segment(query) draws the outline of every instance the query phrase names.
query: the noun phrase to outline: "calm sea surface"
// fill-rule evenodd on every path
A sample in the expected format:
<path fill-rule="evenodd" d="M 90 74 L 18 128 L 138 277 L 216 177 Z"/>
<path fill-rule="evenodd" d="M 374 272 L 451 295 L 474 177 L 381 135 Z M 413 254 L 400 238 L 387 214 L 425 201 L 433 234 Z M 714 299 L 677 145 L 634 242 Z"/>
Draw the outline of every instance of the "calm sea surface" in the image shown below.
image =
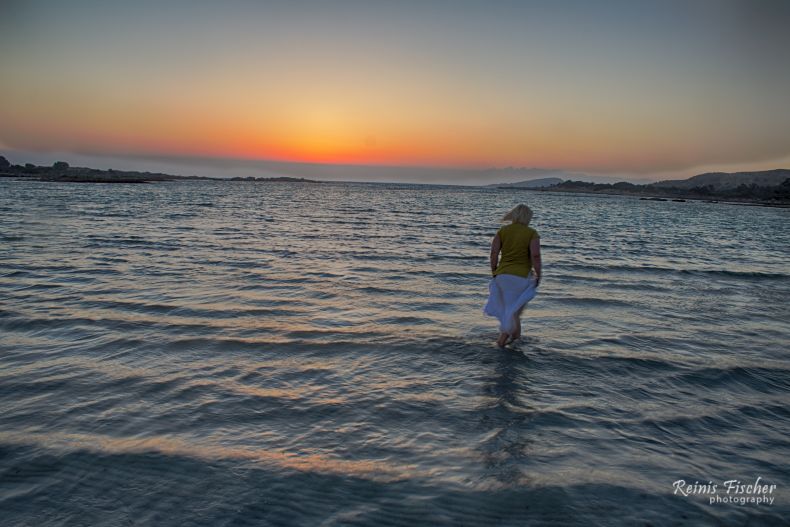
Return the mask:
<path fill-rule="evenodd" d="M 786 524 L 790 511 L 790 210 L 703 203 L 647 202 L 631 198 L 404 185 L 171 182 L 146 185 L 67 184 L 0 180 L 0 522 L 3 526 L 102 525 L 611 525 Z M 521 200 L 533 207 L 544 251 L 544 282 L 524 316 L 525 338 L 505 351 L 494 347 L 498 324 L 482 314 L 488 286 L 488 247 L 502 214 Z M 709 503 L 710 495 L 674 495 L 673 481 L 717 485 L 722 498 L 724 480 L 753 481 L 776 484 L 773 504 Z"/>

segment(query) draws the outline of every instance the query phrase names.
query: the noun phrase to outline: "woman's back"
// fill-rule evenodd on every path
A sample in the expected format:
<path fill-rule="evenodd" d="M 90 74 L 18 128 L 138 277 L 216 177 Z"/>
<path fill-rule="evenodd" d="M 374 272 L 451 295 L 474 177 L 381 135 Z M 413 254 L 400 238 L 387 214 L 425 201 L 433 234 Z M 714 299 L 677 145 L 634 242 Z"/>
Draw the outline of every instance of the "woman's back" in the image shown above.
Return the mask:
<path fill-rule="evenodd" d="M 538 236 L 537 231 L 529 226 L 514 222 L 499 229 L 498 234 L 500 240 L 501 246 L 502 257 L 494 273 L 495 276 L 501 274 L 509 274 L 518 276 L 527 277 L 532 269 L 532 264 L 530 256 L 530 244 L 532 240 Z"/>

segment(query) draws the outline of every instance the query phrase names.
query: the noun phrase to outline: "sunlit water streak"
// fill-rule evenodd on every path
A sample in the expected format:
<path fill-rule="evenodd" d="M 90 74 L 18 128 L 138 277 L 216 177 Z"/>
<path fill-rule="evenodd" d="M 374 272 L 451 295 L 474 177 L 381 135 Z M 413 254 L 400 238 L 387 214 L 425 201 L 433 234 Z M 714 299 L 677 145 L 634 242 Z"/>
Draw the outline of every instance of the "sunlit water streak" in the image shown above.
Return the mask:
<path fill-rule="evenodd" d="M 788 509 L 790 287 L 788 210 L 701 203 L 646 202 L 628 198 L 401 185 L 178 182 L 147 185 L 89 185 L 0 180 L 0 507 L 3 525 L 303 525 L 614 524 L 784 523 Z M 525 314 L 526 338 L 504 352 L 495 348 L 496 324 L 481 313 L 487 290 L 488 246 L 502 213 L 521 200 L 533 206 L 544 249 L 545 280 Z M 773 506 L 708 504 L 706 498 L 673 496 L 672 481 L 751 480 L 759 476 L 780 486 Z"/>

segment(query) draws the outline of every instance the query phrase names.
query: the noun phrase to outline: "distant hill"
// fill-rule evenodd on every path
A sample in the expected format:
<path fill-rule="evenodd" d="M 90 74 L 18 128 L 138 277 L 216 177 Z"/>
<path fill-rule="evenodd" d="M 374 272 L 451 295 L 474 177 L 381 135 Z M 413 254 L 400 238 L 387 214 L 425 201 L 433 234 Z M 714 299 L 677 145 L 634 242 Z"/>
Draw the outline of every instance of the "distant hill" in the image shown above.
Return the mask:
<path fill-rule="evenodd" d="M 665 180 L 652 184 L 656 187 L 686 189 L 711 186 L 716 191 L 735 189 L 741 185 L 751 186 L 770 187 L 781 185 L 785 180 L 790 178 L 790 169 L 776 169 L 767 171 L 745 172 L 730 173 L 716 172 L 700 174 L 683 180 Z"/>
<path fill-rule="evenodd" d="M 540 188 L 536 190 L 555 192 L 578 192 L 598 194 L 609 194 L 638 196 L 644 200 L 671 201 L 703 200 L 716 202 L 720 199 L 725 201 L 784 207 L 790 206 L 790 169 L 777 169 L 763 172 L 719 173 L 702 174 L 683 180 L 672 180 L 649 184 L 638 184 L 622 181 L 615 183 L 598 183 L 568 180 L 553 186 Z"/>
<path fill-rule="evenodd" d="M 587 178 L 587 174 L 555 169 L 515 167 L 507 167 L 486 170 L 481 173 L 481 176 L 490 181 L 497 181 L 497 183 L 489 184 L 483 186 L 490 187 L 541 188 L 558 184 L 565 180 Z"/>
<path fill-rule="evenodd" d="M 245 177 L 221 178 L 201 176 L 182 176 L 160 173 L 115 170 L 111 169 L 104 170 L 81 167 L 71 167 L 67 162 L 57 161 L 51 166 L 38 166 L 28 163 L 24 165 L 11 165 L 5 157 L 0 156 L 0 177 L 22 178 L 42 181 L 88 183 L 146 183 L 166 181 L 197 180 L 230 181 L 277 182 L 296 183 L 318 183 L 318 181 L 284 176 L 274 177 Z"/>
<path fill-rule="evenodd" d="M 490 187 L 507 188 L 507 187 L 524 188 L 541 188 L 559 184 L 563 182 L 563 179 L 555 177 L 550 177 L 546 178 L 541 178 L 517 182 L 511 183 L 503 183 L 491 185 L 487 185 Z"/>

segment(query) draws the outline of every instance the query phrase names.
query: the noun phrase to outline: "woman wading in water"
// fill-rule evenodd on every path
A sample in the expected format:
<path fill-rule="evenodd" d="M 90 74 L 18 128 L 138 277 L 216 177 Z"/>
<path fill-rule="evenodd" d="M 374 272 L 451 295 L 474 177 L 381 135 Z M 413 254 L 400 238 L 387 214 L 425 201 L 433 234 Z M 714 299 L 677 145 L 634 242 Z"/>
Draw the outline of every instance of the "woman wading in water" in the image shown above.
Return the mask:
<path fill-rule="evenodd" d="M 521 203 L 504 216 L 502 221 L 511 223 L 499 229 L 491 244 L 490 261 L 493 278 L 489 285 L 489 298 L 484 310 L 485 314 L 497 317 L 500 323 L 500 334 L 496 345 L 503 347 L 521 336 L 521 324 L 520 317 L 525 306 L 535 295 L 541 279 L 541 265 L 540 242 L 538 232 L 529 226 L 534 212 L 527 206 Z"/>

